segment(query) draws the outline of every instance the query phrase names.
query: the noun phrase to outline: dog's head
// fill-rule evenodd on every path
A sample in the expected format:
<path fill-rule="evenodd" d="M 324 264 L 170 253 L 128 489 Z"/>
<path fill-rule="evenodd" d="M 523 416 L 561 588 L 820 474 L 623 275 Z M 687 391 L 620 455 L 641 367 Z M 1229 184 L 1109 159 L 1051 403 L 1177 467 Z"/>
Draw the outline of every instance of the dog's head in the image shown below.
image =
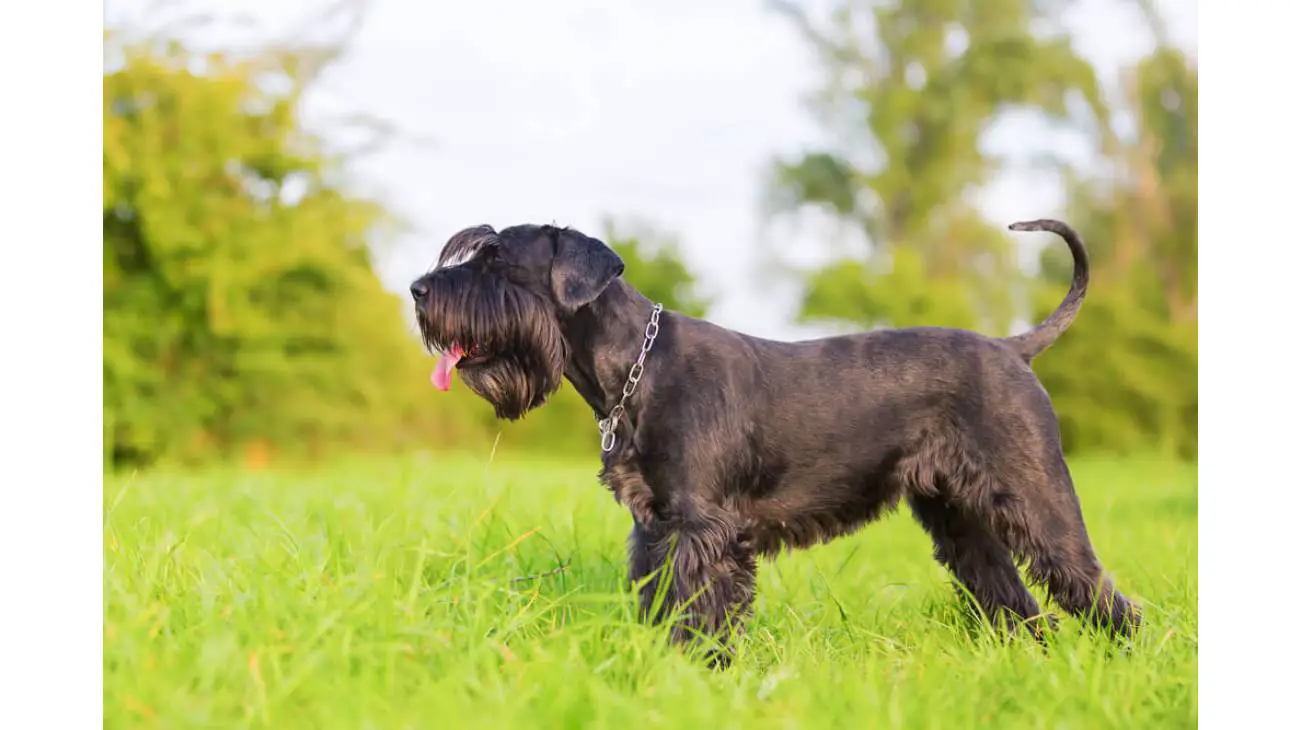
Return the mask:
<path fill-rule="evenodd" d="M 454 372 L 458 372 L 469 389 L 492 404 L 498 417 L 514 420 L 541 404 L 560 387 L 569 353 L 562 329 L 565 321 L 597 298 L 624 271 L 621 258 L 602 242 L 571 229 L 524 224 L 497 231 L 486 225 L 461 230 L 447 241 L 434 269 L 414 281 L 410 288 L 415 304 L 417 321 L 426 346 L 442 353 L 433 375 L 434 385 L 443 390 L 449 389 Z"/>

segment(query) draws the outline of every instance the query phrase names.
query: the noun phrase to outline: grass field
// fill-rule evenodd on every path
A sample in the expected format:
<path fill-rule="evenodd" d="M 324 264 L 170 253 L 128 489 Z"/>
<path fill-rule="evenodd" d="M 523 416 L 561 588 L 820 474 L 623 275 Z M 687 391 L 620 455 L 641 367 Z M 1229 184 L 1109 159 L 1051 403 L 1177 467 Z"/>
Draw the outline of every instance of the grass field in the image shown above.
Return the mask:
<path fill-rule="evenodd" d="M 1078 460 L 1072 462 L 1093 542 L 1123 590 L 1144 604 L 1146 625 L 1130 650 L 1118 651 L 1068 618 L 1046 651 L 1029 642 L 1001 642 L 964 619 L 944 571 L 931 560 L 929 542 L 905 510 L 846 539 L 762 565 L 755 617 L 732 670 L 714 674 L 663 643 L 663 632 L 633 622 L 631 597 L 622 591 L 624 543 L 631 519 L 595 481 L 596 464 L 432 456 L 380 462 L 357 462 L 311 473 L 164 475 L 109 478 L 105 485 L 105 727 L 432 728 L 886 728 L 1188 728 L 1197 726 L 1197 507 L 1195 466 Z"/>

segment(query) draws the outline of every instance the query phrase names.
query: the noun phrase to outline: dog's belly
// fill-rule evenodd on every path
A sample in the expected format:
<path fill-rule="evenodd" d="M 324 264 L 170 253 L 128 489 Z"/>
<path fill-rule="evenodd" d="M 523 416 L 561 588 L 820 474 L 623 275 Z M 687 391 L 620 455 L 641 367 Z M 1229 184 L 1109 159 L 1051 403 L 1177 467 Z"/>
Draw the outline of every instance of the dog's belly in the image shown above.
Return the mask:
<path fill-rule="evenodd" d="M 738 504 L 747 524 L 749 536 L 758 552 L 770 555 L 781 550 L 806 548 L 854 532 L 897 506 L 903 490 L 894 473 L 895 459 L 887 458 L 859 468 L 829 469 L 827 463 L 793 469 L 775 484 L 748 497 L 740 499 Z"/>

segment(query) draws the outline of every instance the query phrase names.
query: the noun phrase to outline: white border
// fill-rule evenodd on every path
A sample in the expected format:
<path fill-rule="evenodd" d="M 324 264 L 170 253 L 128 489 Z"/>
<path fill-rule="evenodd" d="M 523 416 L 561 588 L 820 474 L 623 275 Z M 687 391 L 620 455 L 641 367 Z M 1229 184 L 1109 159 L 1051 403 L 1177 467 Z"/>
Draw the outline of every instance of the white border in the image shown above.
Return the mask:
<path fill-rule="evenodd" d="M 4 432 L 1 443 L 0 572 L 4 586 L 0 609 L 0 662 L 4 663 L 0 727 L 102 727 L 102 281 L 101 258 L 102 161 L 102 21 L 93 4 L 6 3 L 0 11 L 0 84 L 5 100 L 0 145 L 0 208 L 4 211 L 3 256 L 0 260 L 0 411 Z"/>
<path fill-rule="evenodd" d="M 1295 609 L 1300 508 L 1297 468 L 1300 371 L 1294 356 L 1299 305 L 1300 242 L 1293 216 L 1300 210 L 1300 185 L 1296 180 L 1299 115 L 1294 110 L 1293 74 L 1298 51 L 1294 36 L 1300 14 L 1294 4 L 1257 0 L 1201 3 L 1207 31 L 1200 45 L 1207 102 L 1199 108 L 1208 145 L 1198 174 L 1207 207 L 1200 212 L 1201 235 L 1207 246 L 1200 260 L 1206 317 L 1200 349 L 1206 388 L 1200 431 L 1200 467 L 1199 612 L 1200 724 L 1208 728 L 1265 728 L 1289 726 L 1295 721 L 1297 632 Z"/>

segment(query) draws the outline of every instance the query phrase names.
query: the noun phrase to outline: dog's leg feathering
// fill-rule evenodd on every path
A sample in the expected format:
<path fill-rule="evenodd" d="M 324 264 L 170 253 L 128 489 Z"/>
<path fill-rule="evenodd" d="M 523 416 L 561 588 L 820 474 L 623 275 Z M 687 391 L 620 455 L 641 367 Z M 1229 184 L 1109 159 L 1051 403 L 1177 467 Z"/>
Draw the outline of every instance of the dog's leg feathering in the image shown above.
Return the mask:
<path fill-rule="evenodd" d="M 740 631 L 751 610 L 755 587 L 757 567 L 755 553 L 730 522 L 712 519 L 679 523 L 672 527 L 662 524 L 649 528 L 637 522 L 629 539 L 629 576 L 634 585 L 639 585 L 640 614 L 643 619 L 657 623 L 675 618 L 671 631 L 672 638 L 677 644 L 690 645 L 699 642 L 717 642 L 708 651 L 709 663 L 718 668 L 728 667 L 733 655 L 732 636 Z"/>
<path fill-rule="evenodd" d="M 1015 489 L 999 500 L 981 500 L 976 503 L 992 528 L 1012 551 L 1027 562 L 1028 571 L 1033 580 L 1046 586 L 1053 601 L 1075 616 L 1116 636 L 1130 636 L 1140 627 L 1141 609 L 1120 592 L 1105 573 L 1088 536 L 1080 506 L 1063 460 L 1058 460 L 1053 468 L 1043 471 L 1027 468 L 1006 483 Z M 1034 495 L 1033 501 L 1019 498 L 1018 494 Z"/>

